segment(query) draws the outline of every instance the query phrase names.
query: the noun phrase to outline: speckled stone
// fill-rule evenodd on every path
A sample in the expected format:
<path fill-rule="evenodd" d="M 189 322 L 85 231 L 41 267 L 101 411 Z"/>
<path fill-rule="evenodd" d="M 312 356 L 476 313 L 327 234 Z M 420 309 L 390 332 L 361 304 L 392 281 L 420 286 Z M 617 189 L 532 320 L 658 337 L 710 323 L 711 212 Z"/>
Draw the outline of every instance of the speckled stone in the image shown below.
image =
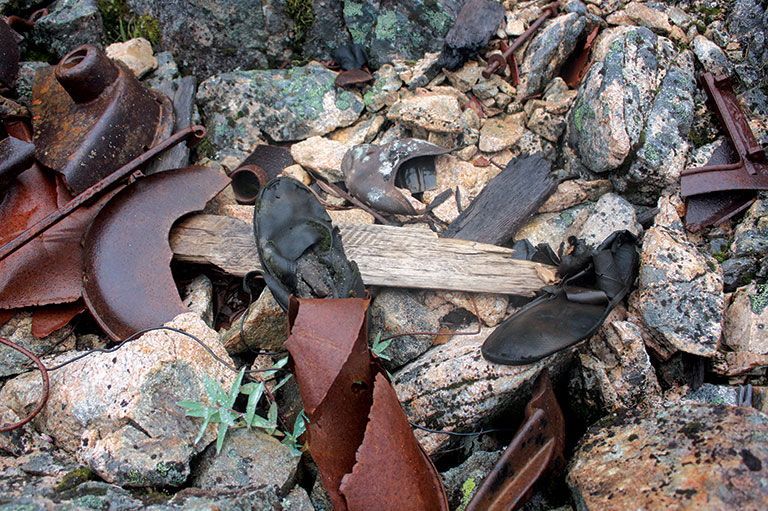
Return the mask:
<path fill-rule="evenodd" d="M 54 332 L 46 338 L 38 339 L 32 334 L 33 314 L 30 310 L 18 313 L 6 323 L 0 327 L 0 336 L 9 340 L 39 356 L 56 347 L 60 349 L 74 349 L 76 340 L 71 327 L 67 326 Z M 4 345 L 0 345 L 0 378 L 21 373 L 29 362 L 28 358 L 19 352 Z"/>
<path fill-rule="evenodd" d="M 734 294 L 725 315 L 723 335 L 723 344 L 735 351 L 745 351 L 763 355 L 768 354 L 768 289 L 763 285 L 752 284 L 737 290 Z"/>
<path fill-rule="evenodd" d="M 291 146 L 291 155 L 296 162 L 306 169 L 314 170 L 330 181 L 335 182 L 344 180 L 344 176 L 341 170 L 341 163 L 344 155 L 351 146 L 324 137 L 316 136 L 300 142 L 296 143 Z"/>
<path fill-rule="evenodd" d="M 185 289 L 183 304 L 192 312 L 197 313 L 209 327 L 213 327 L 213 285 L 210 279 L 206 275 L 201 274 L 190 282 Z"/>
<path fill-rule="evenodd" d="M 612 185 L 610 181 L 605 179 L 591 180 L 574 179 L 560 183 L 555 191 L 539 209 L 538 213 L 558 212 L 584 203 L 597 201 L 602 196 L 612 190 Z"/>
<path fill-rule="evenodd" d="M 648 28 L 662 35 L 668 34 L 672 30 L 667 13 L 649 7 L 642 3 L 636 2 L 630 2 L 625 9 L 625 13 L 636 25 Z"/>
<path fill-rule="evenodd" d="M 521 113 L 491 118 L 486 120 L 480 131 L 479 146 L 480 151 L 491 153 L 501 151 L 510 147 L 517 143 L 521 138 L 523 134 L 525 126 L 525 115 Z"/>
<path fill-rule="evenodd" d="M 461 92 L 466 93 L 481 79 L 481 74 L 484 68 L 477 61 L 470 61 L 458 70 L 454 72 L 447 70 L 445 70 L 446 77 L 453 87 Z"/>
<path fill-rule="evenodd" d="M 364 91 L 363 100 L 367 110 L 373 112 L 377 112 L 386 106 L 390 106 L 398 99 L 397 91 L 402 87 L 403 83 L 394 67 L 390 64 L 386 64 L 373 73 L 374 80 L 371 86 Z"/>
<path fill-rule="evenodd" d="M 404 124 L 410 127 L 419 127 L 431 131 L 443 133 L 461 133 L 461 124 L 459 120 L 461 113 L 458 100 L 455 96 L 438 94 L 420 94 L 406 97 L 393 104 L 387 114 L 387 119 Z"/>
<path fill-rule="evenodd" d="M 558 212 L 538 214 L 516 232 L 514 239 L 518 240 L 527 239 L 535 246 L 540 243 L 548 243 L 556 252 L 561 243 L 565 242 L 569 236 L 578 234 L 594 209 L 594 204 L 586 203 Z"/>
<path fill-rule="evenodd" d="M 505 318 L 509 299 L 507 295 L 481 293 L 472 294 L 450 291 L 445 292 L 436 292 L 447 301 L 458 307 L 462 308 L 474 314 L 476 305 L 477 312 L 481 321 L 488 326 L 495 326 Z"/>
<path fill-rule="evenodd" d="M 123 42 L 113 43 L 104 49 L 107 56 L 124 64 L 139 78 L 141 78 L 148 73 L 158 67 L 158 61 L 153 52 L 150 42 L 143 38 L 136 38 Z"/>
<path fill-rule="evenodd" d="M 762 256 L 768 252 L 768 200 L 761 194 L 757 200 L 748 210 L 735 230 L 729 253 L 729 257 Z"/>
<path fill-rule="evenodd" d="M 228 353 L 233 354 L 245 353 L 258 350 L 280 350 L 288 335 L 288 322 L 287 315 L 279 306 L 269 289 L 265 287 L 261 294 L 245 313 L 245 317 L 239 317 L 226 332 L 221 334 L 221 340 Z M 241 338 L 241 324 L 245 338 Z"/>
<path fill-rule="evenodd" d="M 698 60 L 704 67 L 706 71 L 717 75 L 724 74 L 731 75 L 731 66 L 724 52 L 714 43 L 702 35 L 697 35 L 691 43 L 691 47 Z"/>
<path fill-rule="evenodd" d="M 754 409 L 721 405 L 694 405 L 688 404 L 648 410 L 623 410 L 593 425 L 579 443 L 569 469 L 567 480 L 578 510 L 623 511 L 629 509 L 691 509 L 711 511 L 748 510 L 763 510 L 768 499 L 768 417 Z"/>
<path fill-rule="evenodd" d="M 643 239 L 637 298 L 634 304 L 645 322 L 658 340 L 673 349 L 710 358 L 716 353 L 721 333 L 724 308 L 723 282 L 720 268 L 714 259 L 700 252 L 687 238 L 673 205 L 665 199 L 661 199 L 655 225 L 646 233 Z"/>
<path fill-rule="evenodd" d="M 534 380 L 544 367 L 548 367 L 553 379 L 557 379 L 566 369 L 572 358 L 573 350 L 569 349 L 558 352 L 536 363 L 522 366 L 508 366 L 490 363 L 481 356 L 480 347 L 493 329 L 483 328 L 479 334 L 468 336 L 455 336 L 446 343 L 432 348 L 423 355 L 403 367 L 393 375 L 393 385 L 409 420 L 431 428 L 453 431 L 471 431 L 503 413 L 507 416 L 523 413 Z M 436 452 L 451 440 L 447 435 L 415 431 L 416 436 L 429 455 Z"/>
<path fill-rule="evenodd" d="M 578 237 L 582 239 L 589 245 L 596 248 L 609 236 L 614 232 L 620 230 L 627 230 L 636 236 L 640 235 L 642 228 L 636 220 L 635 210 L 630 203 L 617 194 L 607 193 L 600 198 L 595 205 L 593 211 L 580 230 Z"/>

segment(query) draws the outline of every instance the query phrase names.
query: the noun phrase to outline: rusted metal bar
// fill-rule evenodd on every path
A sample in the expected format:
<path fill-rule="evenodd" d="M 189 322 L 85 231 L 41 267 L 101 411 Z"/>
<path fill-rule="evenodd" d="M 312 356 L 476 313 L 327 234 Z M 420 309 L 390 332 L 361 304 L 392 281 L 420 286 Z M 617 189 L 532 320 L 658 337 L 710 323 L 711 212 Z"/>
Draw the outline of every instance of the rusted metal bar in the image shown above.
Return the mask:
<path fill-rule="evenodd" d="M 547 369 L 544 369 L 535 382 L 533 388 L 533 396 L 526 407 L 524 424 L 519 429 L 512 441 L 468 505 L 465 511 L 511 511 L 524 504 L 531 495 L 536 482 L 549 472 L 561 469 L 566 464 L 563 455 L 565 440 L 565 428 L 563 416 L 554 394 Z"/>
<path fill-rule="evenodd" d="M 33 361 L 40 371 L 43 386 L 40 399 L 35 409 L 22 419 L 16 422 L 6 425 L 0 426 L 0 432 L 10 432 L 23 426 L 33 419 L 43 408 L 46 404 L 48 400 L 50 387 L 48 372 L 44 365 L 36 355 L 23 347 L 18 345 L 7 339 L 0 337 L 0 344 L 3 344 L 21 353 Z"/>
<path fill-rule="evenodd" d="M 137 172 L 136 178 L 143 175 L 138 169 L 154 157 L 169 148 L 185 140 L 190 140 L 193 144 L 205 137 L 206 129 L 202 126 L 196 125 L 184 129 L 172 135 L 151 148 L 94 185 L 84 191 L 65 205 L 43 219 L 0 248 L 0 262 L 12 254 L 36 237 L 69 215 L 81 206 L 90 200 L 100 196 L 119 182 Z"/>
<path fill-rule="evenodd" d="M 509 64 L 513 71 L 513 78 L 517 71 L 517 64 L 513 53 L 520 48 L 524 42 L 528 40 L 549 17 L 554 15 L 559 10 L 559 1 L 556 1 L 543 7 L 541 16 L 522 34 L 510 45 L 505 48 L 505 43 L 502 47 L 502 53 L 497 53 L 490 56 L 488 65 L 481 75 L 488 80 L 493 73 L 503 73 Z"/>
<path fill-rule="evenodd" d="M 739 159 L 736 163 L 716 165 L 685 169 L 681 175 L 681 197 L 687 197 L 715 192 L 742 190 L 768 190 L 768 162 L 764 151 L 755 138 L 733 91 L 730 78 L 724 75 L 716 77 L 706 72 L 702 77 L 702 83 L 726 132 L 728 138 Z"/>

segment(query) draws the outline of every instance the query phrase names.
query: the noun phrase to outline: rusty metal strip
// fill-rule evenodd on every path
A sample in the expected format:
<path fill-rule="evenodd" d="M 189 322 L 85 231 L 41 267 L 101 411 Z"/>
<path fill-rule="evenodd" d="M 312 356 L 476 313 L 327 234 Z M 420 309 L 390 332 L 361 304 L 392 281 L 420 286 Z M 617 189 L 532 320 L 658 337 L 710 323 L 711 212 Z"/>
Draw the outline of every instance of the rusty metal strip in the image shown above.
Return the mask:
<path fill-rule="evenodd" d="M 549 17 L 554 15 L 559 10 L 559 0 L 547 5 L 542 8 L 543 14 L 522 34 L 509 46 L 502 46 L 502 53 L 497 53 L 490 56 L 488 62 L 488 66 L 482 71 L 482 76 L 487 79 L 494 73 L 502 74 L 508 64 L 512 69 L 514 80 L 516 74 L 519 81 L 519 74 L 517 71 L 517 65 L 514 54 L 538 29 Z"/>
<path fill-rule="evenodd" d="M 729 140 L 739 159 L 736 163 L 724 164 L 685 169 L 681 175 L 681 197 L 689 197 L 707 193 L 740 190 L 768 190 L 768 163 L 765 152 L 755 138 L 733 91 L 730 78 L 724 75 L 716 77 L 706 72 L 702 77 L 702 83 L 724 128 Z"/>
<path fill-rule="evenodd" d="M 520 507 L 532 494 L 536 483 L 547 474 L 563 468 L 566 464 L 563 455 L 565 440 L 565 428 L 563 416 L 554 394 L 547 369 L 544 369 L 533 385 L 533 395 L 525 410 L 525 420 L 510 444 L 468 505 L 465 511 L 511 511 Z"/>
<path fill-rule="evenodd" d="M 83 299 L 97 321 L 113 340 L 122 340 L 140 330 L 161 325 L 187 310 L 182 303 L 169 267 L 172 255 L 168 240 L 169 231 L 176 220 L 185 214 L 203 209 L 206 203 L 229 184 L 229 179 L 223 174 L 204 167 L 190 167 L 166 171 L 142 178 L 121 190 L 102 209 L 91 225 L 84 239 Z"/>
<path fill-rule="evenodd" d="M 180 131 L 169 137 L 106 177 L 77 196 L 64 206 L 53 212 L 17 236 L 0 247 L 0 261 L 2 261 L 32 240 L 71 214 L 87 202 L 101 196 L 121 181 L 127 178 L 155 156 L 167 149 L 185 140 L 190 140 L 192 144 L 202 139 L 205 135 L 205 127 L 195 125 Z"/>

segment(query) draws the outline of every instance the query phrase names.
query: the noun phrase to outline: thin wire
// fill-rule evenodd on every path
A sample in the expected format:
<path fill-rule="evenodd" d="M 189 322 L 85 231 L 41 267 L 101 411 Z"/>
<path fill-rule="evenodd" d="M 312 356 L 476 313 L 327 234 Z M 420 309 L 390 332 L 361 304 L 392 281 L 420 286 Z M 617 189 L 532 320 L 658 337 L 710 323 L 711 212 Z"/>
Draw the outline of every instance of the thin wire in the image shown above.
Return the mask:
<path fill-rule="evenodd" d="M 37 366 L 40 371 L 43 385 L 42 394 L 38 404 L 35 409 L 24 418 L 16 422 L 6 425 L 0 426 L 0 432 L 8 432 L 19 428 L 26 424 L 30 421 L 41 411 L 48 401 L 50 390 L 49 376 L 45 366 L 36 355 L 23 347 L 18 345 L 7 339 L 0 337 L 0 343 L 1 343 L 21 353 L 32 360 Z"/>
<path fill-rule="evenodd" d="M 464 437 L 469 436 L 477 436 L 491 433 L 500 432 L 509 432 L 514 430 L 508 429 L 502 428 L 494 429 L 482 430 L 475 432 L 458 432 L 443 430 L 439 430 L 433 429 L 417 424 L 413 422 L 409 421 L 409 424 L 414 428 L 425 431 L 430 433 L 443 434 L 455 436 L 460 436 Z"/>

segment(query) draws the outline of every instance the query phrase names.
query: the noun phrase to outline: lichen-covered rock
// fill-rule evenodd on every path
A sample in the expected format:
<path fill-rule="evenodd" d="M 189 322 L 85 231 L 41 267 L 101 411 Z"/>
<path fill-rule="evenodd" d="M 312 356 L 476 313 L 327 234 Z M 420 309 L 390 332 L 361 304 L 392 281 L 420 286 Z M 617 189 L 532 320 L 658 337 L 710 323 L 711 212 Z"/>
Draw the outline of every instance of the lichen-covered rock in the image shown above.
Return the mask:
<path fill-rule="evenodd" d="M 697 35 L 691 43 L 691 48 L 699 61 L 704 67 L 706 71 L 712 73 L 717 76 L 722 74 L 731 75 L 731 65 L 723 51 L 714 43 L 702 35 Z"/>
<path fill-rule="evenodd" d="M 612 193 L 602 195 L 595 205 L 592 213 L 583 225 L 577 237 L 582 239 L 589 245 L 595 248 L 614 232 L 621 230 L 627 230 L 636 236 L 640 235 L 642 228 L 637 221 L 635 211 L 631 204 L 620 196 Z"/>
<path fill-rule="evenodd" d="M 570 466 L 567 478 L 577 509 L 607 511 L 633 509 L 692 509 L 714 511 L 764 509 L 768 496 L 766 473 L 768 462 L 768 417 L 754 409 L 721 405 L 694 405 L 688 404 L 659 409 L 638 410 L 632 409 L 619 411 L 593 426 L 580 442 Z"/>
<path fill-rule="evenodd" d="M 265 287 L 257 300 L 246 310 L 244 318 L 238 318 L 227 331 L 220 336 L 227 351 L 232 354 L 244 353 L 249 351 L 264 350 L 272 351 L 281 349 L 288 336 L 288 320 L 287 315 L 282 309 L 274 298 L 268 287 Z M 245 338 L 241 338 L 241 325 Z"/>
<path fill-rule="evenodd" d="M 56 444 L 73 453 L 106 481 L 129 486 L 181 486 L 189 476 L 189 460 L 215 437 L 214 428 L 209 429 L 198 444 L 193 443 L 200 426 L 199 419 L 185 417 L 185 410 L 177 405 L 178 401 L 207 401 L 202 375 L 206 374 L 228 389 L 235 375 L 214 359 L 200 344 L 181 334 L 159 330 L 145 334 L 114 353 L 96 353 L 50 373 L 51 391 L 48 404 L 34 421 L 38 429 L 54 438 Z M 6 403 L 18 413 L 32 408 L 40 396 L 39 374 L 29 373 L 9 381 L 0 391 L 0 402 Z M 199 339 L 225 361 L 230 361 L 216 334 L 195 313 L 184 313 L 166 325 L 184 331 Z M 47 363 L 51 365 L 72 358 L 73 354 L 64 354 Z"/>
<path fill-rule="evenodd" d="M 734 70 L 744 84 L 759 88 L 768 85 L 768 77 L 764 71 L 768 65 L 768 48 L 765 43 L 767 34 L 765 29 L 768 25 L 768 8 L 755 0 L 738 0 L 727 8 L 727 17 L 724 29 L 725 33 L 729 35 L 736 47 L 736 58 L 732 58 Z"/>
<path fill-rule="evenodd" d="M 551 79 L 555 77 L 564 63 L 575 48 L 580 37 L 591 27 L 592 23 L 584 16 L 574 13 L 568 13 L 554 19 L 546 24 L 532 39 L 526 51 L 524 59 L 520 67 L 520 83 L 517 90 L 519 97 L 523 98 L 540 93 Z"/>
<path fill-rule="evenodd" d="M 33 312 L 25 311 L 17 314 L 6 323 L 0 327 L 0 336 L 7 339 L 39 356 L 48 352 L 55 347 L 62 349 L 74 349 L 76 340 L 71 327 L 64 327 L 54 332 L 46 338 L 38 339 L 32 334 L 33 318 Z M 0 345 L 0 377 L 5 377 L 23 372 L 30 361 L 27 357 L 15 350 L 5 345 Z"/>
<path fill-rule="evenodd" d="M 639 26 L 645 27 L 652 30 L 657 33 L 664 35 L 669 34 L 672 28 L 669 22 L 669 18 L 665 12 L 651 8 L 644 4 L 639 2 L 630 2 L 625 9 L 625 13 L 633 23 Z"/>
<path fill-rule="evenodd" d="M 584 224 L 591 215 L 594 209 L 594 203 L 582 204 L 557 212 L 538 214 L 516 232 L 514 239 L 518 240 L 527 239 L 535 246 L 541 243 L 547 243 L 555 250 L 572 235 L 577 235 L 581 230 Z"/>
<path fill-rule="evenodd" d="M 724 299 L 720 269 L 714 259 L 703 254 L 688 240 L 673 206 L 665 198 L 659 201 L 660 212 L 657 216 L 655 225 L 645 233 L 642 246 L 641 263 L 638 280 L 638 292 L 633 306 L 637 309 L 657 340 L 672 349 L 710 358 L 716 353 L 721 333 L 724 308 Z"/>
<path fill-rule="evenodd" d="M 611 177 L 617 190 L 631 194 L 631 200 L 646 204 L 653 204 L 663 189 L 677 185 L 689 148 L 687 138 L 693 118 L 693 94 L 695 87 L 691 52 L 677 54 L 672 43 L 642 27 L 618 27 L 601 35 L 594 51 L 595 62 L 583 80 L 568 120 L 568 143 L 586 168 L 597 173 L 622 170 Z"/>
<path fill-rule="evenodd" d="M 288 447 L 275 438 L 259 430 L 238 429 L 229 432 L 222 446 L 221 453 L 217 454 L 214 447 L 210 446 L 203 456 L 195 482 L 195 486 L 205 490 L 240 490 L 264 486 L 276 486 L 284 492 L 294 484 L 297 473 L 299 457 L 293 455 Z"/>
<path fill-rule="evenodd" d="M 335 49 L 352 42 L 350 35 L 344 23 L 343 7 L 346 2 L 339 0 L 312 0 L 311 5 L 313 19 L 302 45 L 302 53 L 304 57 L 320 61 L 331 60 Z M 300 2 L 298 5 L 303 6 Z"/>
<path fill-rule="evenodd" d="M 88 43 L 102 45 L 105 39 L 103 24 L 96 0 L 58 0 L 49 10 L 49 14 L 41 18 L 36 22 L 32 31 L 32 40 L 37 44 L 45 48 L 60 58 L 79 46 Z"/>
<path fill-rule="evenodd" d="M 768 354 L 768 288 L 764 285 L 751 284 L 736 291 L 725 314 L 723 344 L 735 351 L 744 351 L 763 355 Z"/>
<path fill-rule="evenodd" d="M 409 127 L 419 127 L 433 132 L 446 133 L 462 133 L 460 120 L 461 114 L 458 100 L 455 96 L 440 94 L 419 94 L 404 98 L 392 105 L 387 114 L 387 118 L 393 121 L 402 123 Z"/>
<path fill-rule="evenodd" d="M 344 181 L 344 176 L 341 170 L 341 163 L 344 155 L 350 147 L 349 145 L 323 137 L 315 136 L 292 145 L 290 150 L 293 158 L 296 162 L 306 169 L 314 170 L 331 182 Z"/>
<path fill-rule="evenodd" d="M 277 142 L 299 140 L 313 136 L 326 134 L 339 127 L 348 126 L 357 120 L 364 107 L 359 92 L 335 88 L 334 82 L 337 74 L 316 63 L 286 70 L 246 71 L 236 71 L 214 76 L 201 83 L 197 95 L 197 100 L 207 127 L 210 141 L 219 149 L 230 146 L 250 152 L 262 131 Z"/>
<path fill-rule="evenodd" d="M 369 49 L 369 58 L 373 67 L 377 68 L 386 63 L 391 63 L 393 59 L 420 59 L 425 52 L 438 52 L 442 47 L 444 38 L 462 7 L 465 0 L 415 0 L 408 2 L 363 2 L 343 1 L 343 13 L 345 22 L 354 43 L 358 43 Z"/>
<path fill-rule="evenodd" d="M 210 2 L 158 2 L 151 0 L 127 0 L 128 7 L 137 14 L 155 20 L 161 36 L 159 49 L 172 51 L 184 73 L 196 74 L 201 80 L 217 73 L 232 71 L 238 68 L 246 69 L 267 68 L 271 63 L 287 61 L 291 55 L 290 46 L 293 24 L 287 13 L 285 0 L 264 0 L 246 3 L 233 0 Z"/>
<path fill-rule="evenodd" d="M 538 210 L 539 213 L 558 212 L 588 202 L 595 202 L 602 196 L 612 190 L 612 185 L 610 181 L 605 179 L 591 180 L 574 179 L 561 182 L 555 191 Z"/>
<path fill-rule="evenodd" d="M 553 379 L 557 379 L 565 370 L 572 357 L 573 349 L 561 351 L 533 364 L 518 366 L 509 366 L 490 363 L 481 356 L 480 347 L 493 329 L 483 328 L 480 334 L 468 336 L 456 336 L 444 344 L 434 347 L 422 356 L 403 367 L 393 375 L 393 385 L 409 420 L 431 428 L 452 431 L 470 431 L 503 414 L 521 414 L 529 396 L 532 383 L 544 367 L 548 367 Z M 450 440 L 446 435 L 416 431 L 415 435 L 428 453 L 433 453 Z"/>
<path fill-rule="evenodd" d="M 768 200 L 761 194 L 758 199 L 748 210 L 735 230 L 729 253 L 730 257 L 761 257 L 768 253 Z"/>
<path fill-rule="evenodd" d="M 363 99 L 366 109 L 372 112 L 377 112 L 386 106 L 390 106 L 395 103 L 398 99 L 397 91 L 402 87 L 403 83 L 395 69 L 392 65 L 386 64 L 373 73 L 374 81 L 372 85 L 364 92 Z"/>

